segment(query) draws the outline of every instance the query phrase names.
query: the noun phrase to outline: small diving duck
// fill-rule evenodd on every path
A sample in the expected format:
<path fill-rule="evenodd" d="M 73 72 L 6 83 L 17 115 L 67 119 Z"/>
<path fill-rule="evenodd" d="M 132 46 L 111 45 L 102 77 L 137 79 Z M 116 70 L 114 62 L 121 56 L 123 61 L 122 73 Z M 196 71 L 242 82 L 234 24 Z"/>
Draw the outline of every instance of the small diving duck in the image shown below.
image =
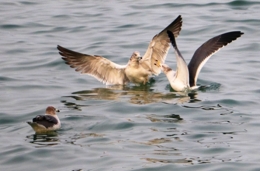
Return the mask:
<path fill-rule="evenodd" d="M 32 122 L 27 122 L 34 130 L 37 133 L 47 132 L 50 131 L 54 131 L 60 128 L 61 127 L 61 123 L 56 113 L 60 111 L 51 106 L 49 106 L 46 108 L 46 112 L 45 115 L 39 115 L 32 119 Z"/>

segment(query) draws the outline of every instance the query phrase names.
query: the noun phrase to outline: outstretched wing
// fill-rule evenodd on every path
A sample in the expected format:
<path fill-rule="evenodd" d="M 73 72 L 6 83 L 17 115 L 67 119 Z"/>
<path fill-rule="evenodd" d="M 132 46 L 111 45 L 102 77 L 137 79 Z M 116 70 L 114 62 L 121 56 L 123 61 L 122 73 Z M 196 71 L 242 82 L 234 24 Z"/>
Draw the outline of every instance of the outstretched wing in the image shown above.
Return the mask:
<path fill-rule="evenodd" d="M 200 71 L 209 58 L 215 53 L 223 47 L 235 40 L 243 34 L 245 34 L 239 31 L 232 31 L 234 32 L 230 32 L 219 35 L 210 39 L 200 46 L 195 52 L 188 66 L 189 70 L 190 83 L 190 87 L 196 86 L 197 79 Z"/>
<path fill-rule="evenodd" d="M 175 20 L 158 34 L 154 36 L 149 45 L 148 48 L 141 61 L 141 65 L 145 65 L 150 68 L 153 73 L 153 74 L 158 75 L 160 72 L 161 74 L 161 66 L 157 65 L 154 65 L 158 63 L 163 64 L 166 58 L 170 45 L 169 46 L 170 41 L 166 32 L 168 30 L 172 32 L 176 38 L 179 34 L 181 30 L 182 22 L 182 17 L 179 15 Z"/>
<path fill-rule="evenodd" d="M 58 120 L 54 117 L 49 115 L 40 115 L 36 116 L 34 119 L 33 117 L 33 122 L 38 124 L 42 125 L 47 128 L 50 127 L 52 127 L 56 124 L 58 124 Z"/>
<path fill-rule="evenodd" d="M 100 81 L 108 85 L 123 84 L 124 84 L 129 81 L 128 80 L 126 76 L 124 71 L 126 66 L 120 65 L 117 64 L 103 57 L 95 55 L 90 55 L 84 54 L 67 49 L 58 45 L 57 48 L 60 52 L 59 53 L 64 61 L 73 68 L 77 68 L 75 70 L 80 72 L 84 74 L 88 74 L 94 77 Z"/>
<path fill-rule="evenodd" d="M 176 79 L 177 80 L 179 80 L 185 87 L 189 85 L 189 71 L 187 65 L 178 48 L 176 43 L 174 34 L 170 31 L 168 29 L 167 33 L 169 37 L 173 47 L 175 50 L 177 64 Z"/>

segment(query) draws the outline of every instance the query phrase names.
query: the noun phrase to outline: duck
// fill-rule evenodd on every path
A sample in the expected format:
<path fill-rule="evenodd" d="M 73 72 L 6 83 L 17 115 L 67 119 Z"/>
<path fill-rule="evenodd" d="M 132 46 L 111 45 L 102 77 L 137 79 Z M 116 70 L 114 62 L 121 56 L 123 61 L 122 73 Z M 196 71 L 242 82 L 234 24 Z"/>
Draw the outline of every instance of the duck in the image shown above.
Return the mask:
<path fill-rule="evenodd" d="M 32 121 L 33 122 L 27 122 L 32 128 L 36 133 L 40 133 L 44 132 L 55 131 L 59 129 L 60 129 L 61 125 L 60 119 L 59 119 L 57 114 L 55 113 L 60 111 L 56 109 L 56 108 L 52 106 L 48 106 L 46 109 L 45 115 L 39 115 L 33 118 Z"/>
<path fill-rule="evenodd" d="M 168 66 L 167 64 L 163 64 L 161 65 L 162 69 L 168 80 L 173 90 L 178 91 L 194 90 L 199 88 L 199 86 L 197 86 L 197 79 L 200 72 L 202 68 L 205 64 L 210 58 L 210 57 L 218 51 L 223 47 L 227 45 L 243 35 L 244 33 L 240 31 L 233 31 L 224 33 L 214 37 L 210 39 L 201 45 L 195 52 L 189 64 L 187 65 L 184 58 L 183 57 L 177 46 L 176 41 L 176 40 L 172 31 L 168 30 L 167 29 L 167 33 L 173 47 L 175 51 L 175 53 L 177 64 L 177 70 L 175 71 Z"/>
<path fill-rule="evenodd" d="M 159 33 L 154 36 L 150 42 L 147 49 L 145 53 L 142 57 L 138 51 L 134 51 L 126 65 L 120 65 L 111 61 L 104 57 L 97 55 L 92 55 L 80 53 L 66 48 L 59 45 L 56 46 L 62 58 L 71 68 L 75 68 L 76 71 L 89 75 L 95 78 L 104 84 L 109 85 L 125 85 L 129 83 L 140 84 L 146 84 L 151 76 L 158 75 L 161 73 L 161 66 L 158 65 L 158 63 L 164 63 L 170 46 L 170 41 L 167 35 L 166 31 L 169 30 L 173 33 L 176 38 L 179 34 L 182 26 L 182 18 L 180 14 L 177 18 Z"/>

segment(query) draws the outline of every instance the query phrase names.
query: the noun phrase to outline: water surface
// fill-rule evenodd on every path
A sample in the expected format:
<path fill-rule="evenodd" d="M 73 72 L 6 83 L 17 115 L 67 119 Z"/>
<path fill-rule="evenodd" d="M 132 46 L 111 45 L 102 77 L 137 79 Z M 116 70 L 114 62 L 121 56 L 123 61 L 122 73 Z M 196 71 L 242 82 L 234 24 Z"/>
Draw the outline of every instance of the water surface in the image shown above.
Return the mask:
<path fill-rule="evenodd" d="M 259 116 L 260 94 L 259 69 L 260 5 L 258 1 L 229 0 L 215 1 L 193 1 L 189 3 L 181 1 L 98 1 L 15 1 L 2 2 L 0 25 L 1 38 L 0 43 L 0 96 L 1 111 L 0 120 L 1 135 L 0 146 L 0 160 L 1 170 L 77 170 L 81 169 L 85 171 L 124 170 L 146 171 L 159 170 L 206 170 L 260 170 L 259 139 L 260 114 Z M 136 50 L 143 54 L 153 36 L 174 20 L 180 14 L 183 18 L 183 25 L 181 33 L 177 40 L 178 46 L 188 63 L 195 50 L 208 39 L 225 32 L 238 30 L 245 33 L 242 37 L 221 50 L 210 59 L 200 73 L 198 83 L 207 87 L 186 95 L 172 91 L 164 74 L 158 75 L 150 84 L 143 86 L 130 85 L 123 88 L 107 87 L 93 78 L 76 72 L 64 63 L 56 48 L 57 44 L 83 53 L 100 55 L 120 64 L 126 64 L 131 54 Z M 36 135 L 26 122 L 38 114 L 43 114 L 49 104 L 61 109 L 59 116 L 63 126 L 56 134 L 46 135 Z M 165 62 L 173 68 L 177 67 L 172 47 Z"/>

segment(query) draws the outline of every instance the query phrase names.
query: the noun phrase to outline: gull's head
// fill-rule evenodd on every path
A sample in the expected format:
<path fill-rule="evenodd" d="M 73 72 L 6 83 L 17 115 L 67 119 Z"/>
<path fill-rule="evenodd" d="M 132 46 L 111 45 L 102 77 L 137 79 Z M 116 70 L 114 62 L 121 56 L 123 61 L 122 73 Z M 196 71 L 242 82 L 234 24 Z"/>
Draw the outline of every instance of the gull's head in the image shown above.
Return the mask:
<path fill-rule="evenodd" d="M 163 63 L 162 68 L 163 72 L 167 75 L 168 72 L 172 71 L 172 70 L 168 65 L 164 64 Z"/>
<path fill-rule="evenodd" d="M 52 106 L 48 106 L 46 109 L 46 114 L 49 115 L 55 115 L 57 114 L 55 113 L 60 111 L 58 110 Z"/>
<path fill-rule="evenodd" d="M 141 57 L 139 52 L 138 51 L 134 51 L 136 52 L 133 52 L 132 57 L 131 55 L 130 61 L 135 61 L 136 62 L 142 59 L 142 57 Z"/>

